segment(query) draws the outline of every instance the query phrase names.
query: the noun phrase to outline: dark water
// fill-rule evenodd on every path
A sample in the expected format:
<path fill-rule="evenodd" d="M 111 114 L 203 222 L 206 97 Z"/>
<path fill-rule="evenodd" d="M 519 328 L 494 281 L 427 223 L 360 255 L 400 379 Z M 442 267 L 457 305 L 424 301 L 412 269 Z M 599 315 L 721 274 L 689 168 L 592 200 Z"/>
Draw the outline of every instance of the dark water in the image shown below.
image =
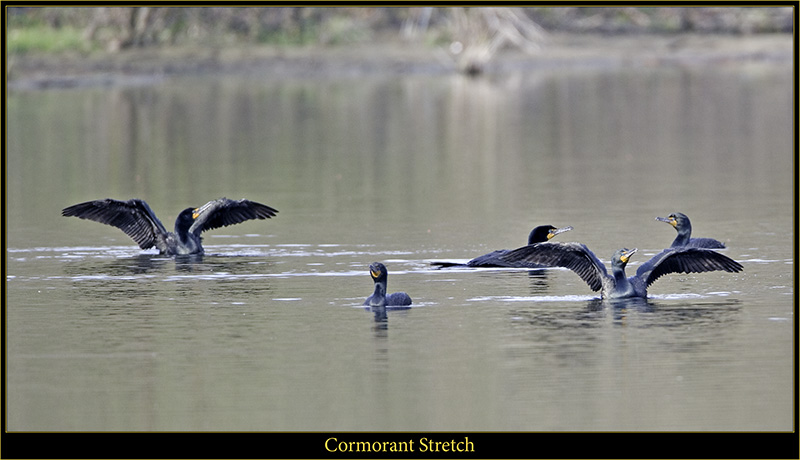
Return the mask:
<path fill-rule="evenodd" d="M 167 79 L 154 85 L 12 92 L 8 96 L 7 259 L 7 406 L 9 430 L 786 430 L 792 429 L 794 299 L 792 101 L 792 72 L 788 66 L 725 63 L 712 67 L 661 66 L 497 75 L 477 80 L 454 75 L 277 80 L 264 76 Z M 675 230 L 653 219 L 678 210 L 691 216 L 696 234 L 726 241 L 726 254 L 744 264 L 744 272 L 666 276 L 652 286 L 649 301 L 608 307 L 571 271 L 530 272 L 522 270 L 430 269 L 431 260 L 466 260 L 494 249 L 522 246 L 533 225 L 574 226 L 558 240 L 584 242 L 606 261 L 621 246 L 641 248 L 629 265 L 633 268 L 673 241 Z M 176 260 L 141 251 L 118 229 L 59 215 L 61 208 L 87 199 L 143 197 L 169 228 L 180 210 L 220 196 L 258 200 L 281 210 L 277 217 L 208 232 L 203 259 Z M 389 291 L 404 290 L 414 298 L 414 308 L 391 312 L 383 325 L 359 305 L 373 291 L 367 264 L 382 260 L 389 268 Z"/>

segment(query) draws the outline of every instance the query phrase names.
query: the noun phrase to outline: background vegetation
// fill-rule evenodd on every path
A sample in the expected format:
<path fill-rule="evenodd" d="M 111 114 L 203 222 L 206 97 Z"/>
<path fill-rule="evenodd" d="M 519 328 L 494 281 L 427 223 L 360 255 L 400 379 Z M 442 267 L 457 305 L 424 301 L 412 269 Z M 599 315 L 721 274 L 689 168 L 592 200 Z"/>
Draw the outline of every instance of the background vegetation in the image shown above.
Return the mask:
<path fill-rule="evenodd" d="M 746 34 L 768 32 L 791 32 L 793 25 L 792 7 L 771 7 L 753 8 L 717 7 L 599 8 L 595 7 L 521 8 L 343 8 L 275 7 L 257 8 L 202 7 L 188 8 L 154 7 L 22 7 L 7 9 L 7 45 L 9 53 L 51 52 L 104 50 L 112 52 L 135 47 L 158 47 L 180 45 L 202 45 L 271 44 L 296 45 L 365 43 L 377 40 L 415 40 L 431 43 L 449 43 L 460 40 L 480 40 L 487 45 L 483 52 L 493 52 L 505 46 L 534 47 L 541 41 L 543 31 L 611 33 L 665 33 L 688 32 Z"/>

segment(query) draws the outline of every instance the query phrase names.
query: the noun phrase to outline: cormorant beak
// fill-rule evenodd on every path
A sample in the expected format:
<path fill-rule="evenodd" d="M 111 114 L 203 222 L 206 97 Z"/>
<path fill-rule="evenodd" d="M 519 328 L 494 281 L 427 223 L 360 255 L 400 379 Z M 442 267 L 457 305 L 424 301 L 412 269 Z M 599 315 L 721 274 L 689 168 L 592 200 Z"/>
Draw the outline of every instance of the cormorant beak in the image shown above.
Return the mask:
<path fill-rule="evenodd" d="M 377 279 L 380 275 L 380 271 L 375 268 L 374 266 L 370 265 L 370 272 L 371 276 L 373 279 Z"/>
<path fill-rule="evenodd" d="M 620 258 L 620 259 L 623 263 L 627 263 L 632 255 L 636 253 L 638 250 L 638 248 L 634 248 L 629 250 L 625 249 L 623 253 Z"/>
<path fill-rule="evenodd" d="M 554 229 L 550 230 L 547 236 L 548 240 L 561 233 L 563 233 L 571 230 L 574 228 L 571 226 L 561 227 L 563 228 Z"/>
<path fill-rule="evenodd" d="M 659 221 L 667 223 L 673 226 L 673 227 L 677 227 L 677 222 L 675 218 L 673 217 L 663 218 L 665 217 L 656 217 L 656 220 Z"/>

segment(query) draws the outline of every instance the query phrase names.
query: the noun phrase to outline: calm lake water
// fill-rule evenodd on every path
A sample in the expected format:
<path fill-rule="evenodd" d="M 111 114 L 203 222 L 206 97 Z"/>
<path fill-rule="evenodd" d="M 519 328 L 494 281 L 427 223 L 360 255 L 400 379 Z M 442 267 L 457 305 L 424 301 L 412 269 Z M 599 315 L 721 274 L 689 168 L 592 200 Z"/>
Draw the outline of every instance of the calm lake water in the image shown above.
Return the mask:
<path fill-rule="evenodd" d="M 665 65 L 519 71 L 472 79 L 450 74 L 346 76 L 283 80 L 261 75 L 166 78 L 149 84 L 10 92 L 8 96 L 6 310 L 8 429 L 14 431 L 189 431 L 444 430 L 581 431 L 792 430 L 794 397 L 793 77 L 790 64 L 722 62 L 712 66 Z M 695 235 L 725 241 L 725 254 L 743 263 L 744 272 L 666 276 L 651 286 L 649 301 L 608 307 L 575 274 L 567 270 L 431 269 L 431 260 L 467 260 L 495 249 L 523 246 L 531 227 L 544 224 L 575 227 L 557 240 L 585 242 L 606 263 L 618 247 L 639 247 L 628 272 L 673 241 L 675 230 L 654 219 L 679 210 L 692 218 Z M 117 228 L 59 215 L 67 205 L 98 198 L 144 198 L 169 229 L 180 210 L 223 196 L 261 201 L 280 210 L 277 217 L 207 232 L 203 259 L 168 259 L 140 249 Z M 390 312 L 384 325 L 360 305 L 373 289 L 367 265 L 378 260 L 389 268 L 389 291 L 407 291 L 415 301 L 411 309 Z"/>

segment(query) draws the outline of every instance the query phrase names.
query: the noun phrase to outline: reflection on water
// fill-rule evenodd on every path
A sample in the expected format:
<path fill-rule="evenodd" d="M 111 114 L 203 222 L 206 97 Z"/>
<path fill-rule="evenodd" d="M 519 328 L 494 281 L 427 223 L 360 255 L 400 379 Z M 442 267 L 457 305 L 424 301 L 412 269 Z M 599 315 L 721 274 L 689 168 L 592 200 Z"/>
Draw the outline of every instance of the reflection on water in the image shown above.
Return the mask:
<path fill-rule="evenodd" d="M 728 65 L 718 68 L 676 67 L 498 75 L 481 80 L 446 75 L 286 81 L 234 77 L 173 79 L 151 86 L 9 93 L 7 287 L 9 429 L 16 430 L 780 430 L 791 428 L 793 298 L 791 69 Z M 698 235 L 724 240 L 727 254 L 746 266 L 741 274 L 670 275 L 651 288 L 651 297 L 609 305 L 569 270 L 433 269 L 431 260 L 466 260 L 497 248 L 521 246 L 532 226 L 550 224 L 574 226 L 567 241 L 581 241 L 606 258 L 618 247 L 635 246 L 655 254 L 675 237 L 653 218 L 676 211 L 690 215 Z M 60 209 L 72 203 L 101 198 L 143 198 L 165 217 L 220 196 L 268 202 L 282 211 L 275 219 L 219 229 L 205 237 L 206 256 L 169 259 L 141 250 L 117 229 L 60 217 Z M 413 308 L 372 310 L 361 305 L 374 288 L 366 267 L 379 259 L 391 272 L 390 291 L 407 291 L 414 299 Z"/>
<path fill-rule="evenodd" d="M 96 260 L 81 258 L 67 260 L 63 266 L 63 270 L 66 276 L 79 277 L 84 276 L 88 277 L 95 276 L 100 277 L 104 276 L 112 278 L 146 274 L 155 270 L 162 270 L 171 260 L 163 256 L 158 256 L 151 254 L 141 254 L 133 257 L 125 258 L 116 258 L 100 263 Z"/>
<path fill-rule="evenodd" d="M 727 299 L 720 301 L 709 301 L 697 302 L 695 308 L 682 305 L 678 308 L 670 304 L 662 304 L 657 300 L 640 298 L 620 299 L 596 299 L 587 300 L 585 310 L 556 310 L 548 309 L 531 311 L 523 310 L 508 311 L 513 320 L 526 322 L 538 330 L 543 330 L 551 332 L 574 328 L 589 328 L 601 326 L 609 315 L 613 325 L 629 327 L 642 327 L 689 328 L 693 326 L 724 327 L 731 324 L 739 311 L 740 299 Z M 631 317 L 635 318 L 635 323 L 631 323 Z"/>

